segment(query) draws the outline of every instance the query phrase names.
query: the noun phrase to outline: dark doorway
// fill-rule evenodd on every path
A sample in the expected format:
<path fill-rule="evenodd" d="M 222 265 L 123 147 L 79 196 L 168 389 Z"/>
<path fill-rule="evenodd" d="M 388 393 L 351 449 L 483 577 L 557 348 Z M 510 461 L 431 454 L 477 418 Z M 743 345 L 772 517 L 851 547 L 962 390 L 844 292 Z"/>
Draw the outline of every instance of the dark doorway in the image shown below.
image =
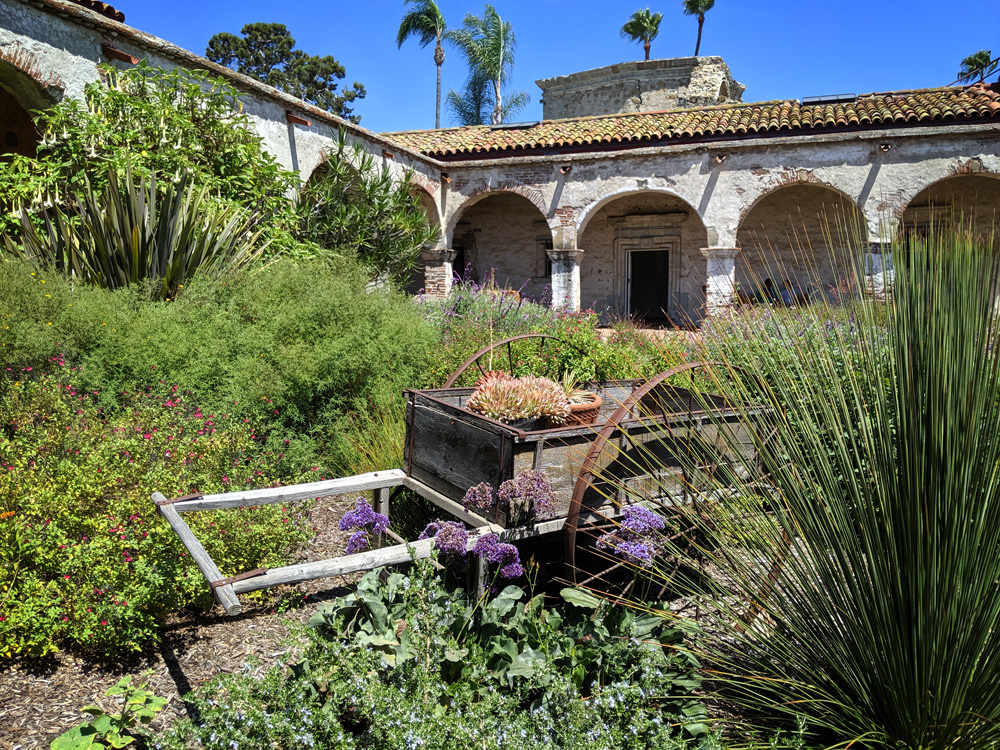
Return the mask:
<path fill-rule="evenodd" d="M 665 324 L 670 322 L 668 314 L 669 306 L 669 250 L 629 251 L 629 314 L 650 324 Z"/>

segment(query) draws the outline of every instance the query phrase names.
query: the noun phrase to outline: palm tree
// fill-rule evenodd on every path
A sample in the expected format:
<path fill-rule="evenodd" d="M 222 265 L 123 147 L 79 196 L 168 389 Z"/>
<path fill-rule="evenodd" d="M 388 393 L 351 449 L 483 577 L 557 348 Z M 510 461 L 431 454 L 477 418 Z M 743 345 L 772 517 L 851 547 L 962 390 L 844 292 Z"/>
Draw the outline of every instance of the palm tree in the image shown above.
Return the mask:
<path fill-rule="evenodd" d="M 683 10 L 686 15 L 698 16 L 698 34 L 694 56 L 697 57 L 699 53 L 703 26 L 705 19 L 705 15 L 714 5 L 715 0 L 683 0 Z"/>
<path fill-rule="evenodd" d="M 466 126 L 485 125 L 491 123 L 494 107 L 491 82 L 473 73 L 466 82 L 461 92 L 450 90 L 446 98 L 446 106 L 453 118 L 459 125 Z M 501 122 L 509 120 L 528 103 L 528 95 L 524 92 L 515 92 L 508 94 L 501 107 Z"/>
<path fill-rule="evenodd" d="M 397 36 L 397 45 L 399 49 L 410 36 L 416 37 L 421 47 L 426 47 L 431 41 L 435 42 L 434 59 L 437 69 L 435 128 L 440 128 L 441 96 L 441 70 L 445 57 L 442 40 L 446 32 L 446 25 L 443 15 L 434 0 L 404 0 L 404 4 L 413 4 L 414 8 L 405 14 L 401 22 Z"/>
<path fill-rule="evenodd" d="M 620 33 L 623 38 L 628 38 L 632 41 L 637 42 L 642 41 L 645 53 L 645 60 L 649 61 L 651 43 L 658 35 L 659 27 L 662 17 L 662 13 L 653 13 L 648 9 L 635 11 L 622 27 Z"/>
<path fill-rule="evenodd" d="M 964 83 L 968 83 L 978 76 L 979 83 L 985 82 L 985 78 L 997 70 L 1000 64 L 1000 60 L 994 60 L 992 59 L 990 50 L 981 50 L 963 59 L 961 63 L 962 67 L 958 75 L 958 81 Z"/>
<path fill-rule="evenodd" d="M 470 78 L 465 89 L 477 81 L 486 82 L 492 87 L 494 105 L 490 120 L 495 125 L 503 123 L 505 110 L 502 91 L 511 78 L 514 61 L 515 40 L 511 24 L 502 20 L 493 6 L 486 4 L 482 18 L 470 13 L 463 18 L 463 28 L 451 31 L 446 34 L 447 39 L 455 44 L 470 66 Z M 525 94 L 513 94 L 515 98 L 522 99 Z"/>

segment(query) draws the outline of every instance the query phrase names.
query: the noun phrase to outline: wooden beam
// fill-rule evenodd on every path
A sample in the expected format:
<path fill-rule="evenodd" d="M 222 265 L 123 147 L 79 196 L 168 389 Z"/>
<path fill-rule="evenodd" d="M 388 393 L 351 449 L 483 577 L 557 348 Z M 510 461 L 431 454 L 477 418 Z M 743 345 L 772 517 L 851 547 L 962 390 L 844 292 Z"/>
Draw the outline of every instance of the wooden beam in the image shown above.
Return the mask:
<path fill-rule="evenodd" d="M 308 120 L 291 112 L 286 111 L 286 120 L 291 123 L 301 125 L 306 127 L 310 127 L 312 123 Z"/>
<path fill-rule="evenodd" d="M 224 578 L 216 565 L 202 545 L 176 510 L 176 505 L 165 504 L 158 506 L 158 510 L 168 522 L 198 566 L 204 576 L 208 582 L 220 581 Z M 241 613 L 241 605 L 234 592 L 233 584 L 227 584 L 214 589 L 214 596 L 228 615 L 235 615 Z M 160 492 L 153 492 L 152 496 L 153 502 L 161 502 L 166 499 Z"/>
<path fill-rule="evenodd" d="M 405 477 L 402 484 L 449 513 L 453 517 L 477 528 L 483 528 L 496 533 L 502 532 L 503 528 L 492 523 L 478 514 L 470 512 L 461 504 L 454 501 L 421 482 L 410 477 Z"/>
<path fill-rule="evenodd" d="M 354 476 L 291 486 L 207 495 L 199 499 L 179 502 L 172 505 L 179 513 L 207 510 L 214 510 L 247 506 L 256 506 L 277 503 L 287 503 L 333 495 L 341 495 L 393 487 L 403 484 L 406 474 L 400 470 L 388 470 Z"/>
<path fill-rule="evenodd" d="M 139 58 L 116 48 L 107 43 L 102 43 L 101 48 L 104 55 L 110 58 L 134 65 L 139 64 Z"/>

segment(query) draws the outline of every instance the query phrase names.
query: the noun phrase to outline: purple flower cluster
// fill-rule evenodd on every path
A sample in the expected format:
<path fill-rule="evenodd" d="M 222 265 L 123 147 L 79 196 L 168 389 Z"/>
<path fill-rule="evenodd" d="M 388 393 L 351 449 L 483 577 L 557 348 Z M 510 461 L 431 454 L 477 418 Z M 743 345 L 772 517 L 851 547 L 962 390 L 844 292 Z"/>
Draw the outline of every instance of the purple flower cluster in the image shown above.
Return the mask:
<path fill-rule="evenodd" d="M 500 542 L 497 534 L 488 534 L 479 538 L 473 548 L 473 553 L 484 559 L 491 565 L 499 567 L 499 575 L 506 579 L 514 579 L 523 575 L 524 571 L 520 561 L 518 550 L 514 545 Z"/>
<path fill-rule="evenodd" d="M 642 506 L 634 505 L 623 508 L 623 516 L 618 528 L 598 538 L 596 545 L 598 549 L 609 551 L 628 561 L 646 567 L 652 566 L 654 556 L 660 552 L 662 545 L 656 536 L 665 526 L 663 519 L 655 513 Z"/>
<path fill-rule="evenodd" d="M 491 485 L 484 482 L 469 488 L 463 498 L 463 504 L 466 509 L 471 509 L 483 510 L 489 508 L 493 502 L 493 491 Z"/>
<path fill-rule="evenodd" d="M 541 472 L 530 470 L 520 472 L 516 477 L 501 484 L 498 494 L 498 505 L 513 517 L 533 509 L 535 518 L 545 520 L 555 517 L 557 499 L 550 485 Z"/>
<path fill-rule="evenodd" d="M 464 557 L 467 551 L 468 533 L 463 523 L 452 521 L 443 521 L 439 519 L 428 524 L 418 537 L 420 539 L 434 538 L 434 548 L 445 554 Z"/>
<path fill-rule="evenodd" d="M 348 555 L 368 549 L 368 537 L 368 533 L 384 533 L 389 527 L 389 519 L 385 515 L 375 512 L 365 498 L 358 496 L 354 509 L 345 513 L 339 522 L 338 527 L 341 531 L 357 530 L 350 537 L 346 551 Z"/>

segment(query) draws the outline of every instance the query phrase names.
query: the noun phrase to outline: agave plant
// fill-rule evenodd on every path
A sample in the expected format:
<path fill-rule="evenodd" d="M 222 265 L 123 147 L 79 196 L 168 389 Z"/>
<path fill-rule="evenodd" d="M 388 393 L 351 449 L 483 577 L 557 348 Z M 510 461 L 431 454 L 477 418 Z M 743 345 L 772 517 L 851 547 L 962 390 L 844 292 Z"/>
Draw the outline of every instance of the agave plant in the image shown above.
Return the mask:
<path fill-rule="evenodd" d="M 804 715 L 817 740 L 831 746 L 974 750 L 1000 746 L 1000 365 L 995 347 L 1000 323 L 994 305 L 998 276 L 998 256 L 964 236 L 913 242 L 906 252 L 895 251 L 895 287 L 889 300 L 861 299 L 854 304 L 847 324 L 836 323 L 837 311 L 821 307 L 816 314 L 830 317 L 818 335 L 800 335 L 809 324 L 799 312 L 779 312 L 775 341 L 763 342 L 738 324 L 715 337 L 713 356 L 724 359 L 714 385 L 741 403 L 771 406 L 750 435 L 759 459 L 722 480 L 731 494 L 722 502 L 693 486 L 705 501 L 686 511 L 686 520 L 703 534 L 695 564 L 715 575 L 672 579 L 671 585 L 707 609 L 705 656 L 716 674 L 719 693 L 758 720 Z M 718 424 L 731 450 L 747 439 Z M 677 546 L 667 551 L 673 559 L 690 552 Z"/>
<path fill-rule="evenodd" d="M 39 264 L 54 268 L 98 286 L 112 289 L 150 282 L 152 298 L 170 298 L 198 271 L 216 271 L 243 266 L 258 257 L 265 246 L 260 241 L 261 232 L 252 216 L 237 208 L 220 206 L 209 199 L 206 188 L 192 188 L 186 174 L 161 191 L 153 174 L 136 182 L 129 169 L 123 186 L 112 170 L 107 188 L 99 195 L 88 183 L 80 194 L 66 198 L 61 207 L 57 205 L 41 210 L 44 232 L 38 232 L 26 207 L 21 210 L 22 238 L 20 247 L 5 237 L 6 251 Z"/>

